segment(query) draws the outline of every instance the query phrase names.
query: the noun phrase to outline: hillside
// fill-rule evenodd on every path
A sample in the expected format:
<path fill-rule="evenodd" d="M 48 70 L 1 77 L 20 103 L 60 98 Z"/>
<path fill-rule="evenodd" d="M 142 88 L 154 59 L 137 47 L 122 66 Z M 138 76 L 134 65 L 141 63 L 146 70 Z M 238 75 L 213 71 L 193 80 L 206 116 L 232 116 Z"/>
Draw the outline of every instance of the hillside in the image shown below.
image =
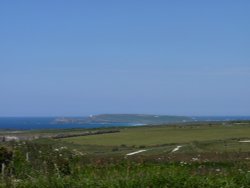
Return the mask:
<path fill-rule="evenodd" d="M 183 122 L 192 121 L 192 119 L 188 117 L 182 116 L 176 116 L 160 115 L 156 115 L 136 114 L 102 114 L 100 115 L 90 116 L 86 119 L 85 120 L 86 122 L 97 123 L 129 123 L 148 124 L 159 124 L 168 123 Z"/>

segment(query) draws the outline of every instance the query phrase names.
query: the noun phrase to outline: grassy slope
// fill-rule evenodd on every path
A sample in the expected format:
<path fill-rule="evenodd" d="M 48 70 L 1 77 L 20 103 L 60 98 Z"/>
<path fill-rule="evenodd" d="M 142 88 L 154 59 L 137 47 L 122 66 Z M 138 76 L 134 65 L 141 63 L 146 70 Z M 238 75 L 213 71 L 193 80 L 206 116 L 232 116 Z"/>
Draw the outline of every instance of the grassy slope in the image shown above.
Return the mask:
<path fill-rule="evenodd" d="M 224 126 L 204 126 L 173 127 L 165 126 L 122 128 L 120 133 L 79 137 L 57 140 L 47 139 L 33 140 L 29 142 L 13 143 L 4 143 L 10 144 L 10 148 L 15 148 L 13 158 L 7 167 L 5 174 L 0 175 L 0 187 L 81 187 L 122 187 L 126 188 L 137 187 L 153 187 L 157 188 L 162 187 L 207 187 L 226 187 L 230 188 L 243 187 L 249 187 L 250 181 L 250 152 L 246 153 L 237 151 L 240 148 L 246 151 L 250 151 L 250 143 L 239 143 L 237 140 L 250 138 L 250 126 L 241 126 L 237 125 L 228 127 Z M 147 149 L 152 149 L 153 153 L 144 156 L 138 155 L 131 157 L 124 157 L 124 153 L 120 153 L 121 144 L 132 145 L 147 145 Z M 185 144 L 180 153 L 163 153 L 164 150 L 170 151 L 177 145 L 182 145 Z M 216 150 L 222 148 L 232 150 L 236 150 L 237 152 L 225 152 L 217 153 Z M 107 155 L 88 155 L 90 150 L 102 152 Z M 119 150 L 114 152 L 110 150 L 115 146 L 119 146 Z M 137 150 L 138 148 L 123 147 L 124 150 Z M 203 149 L 209 153 L 195 153 Z M 195 148 L 194 153 L 184 153 Z M 29 161 L 26 160 L 27 153 L 29 153 Z M 158 144 L 162 146 L 152 147 Z M 73 145 L 71 142 L 78 143 Z M 108 155 L 112 153 L 117 155 Z M 172 145 L 169 143 L 177 143 Z M 64 145 L 64 149 L 60 148 Z"/>
<path fill-rule="evenodd" d="M 168 123 L 177 122 L 187 121 L 191 121 L 193 120 L 189 117 L 181 116 L 177 116 L 159 115 L 155 115 L 137 114 L 101 114 L 103 115 L 98 115 L 90 117 L 87 118 L 86 121 L 95 122 L 114 122 L 135 123 L 154 124 Z"/>
<path fill-rule="evenodd" d="M 156 127 L 138 127 L 121 129 L 121 132 L 112 134 L 97 135 L 69 138 L 63 140 L 79 144 L 90 145 L 118 146 L 122 144 L 131 145 L 141 145 L 150 146 L 166 144 L 175 143 L 188 143 L 194 141 L 202 141 L 223 140 L 233 138 L 245 138 L 250 137 L 250 126 L 215 126 L 211 127 L 207 126 L 197 126 L 177 127 L 160 126 Z"/>

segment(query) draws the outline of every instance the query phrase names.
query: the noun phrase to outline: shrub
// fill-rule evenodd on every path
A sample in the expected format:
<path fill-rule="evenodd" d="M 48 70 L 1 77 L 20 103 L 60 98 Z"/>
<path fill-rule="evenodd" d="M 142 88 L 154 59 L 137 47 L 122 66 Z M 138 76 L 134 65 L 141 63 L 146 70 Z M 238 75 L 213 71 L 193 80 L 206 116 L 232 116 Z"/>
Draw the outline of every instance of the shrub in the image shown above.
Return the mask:
<path fill-rule="evenodd" d="M 8 164 L 12 159 L 13 155 L 12 151 L 10 151 L 6 148 L 4 147 L 0 147 L 0 164 L 5 163 L 3 164 Z"/>
<path fill-rule="evenodd" d="M 119 151 L 119 148 L 117 147 L 113 147 L 112 150 L 113 152 L 118 151 Z"/>

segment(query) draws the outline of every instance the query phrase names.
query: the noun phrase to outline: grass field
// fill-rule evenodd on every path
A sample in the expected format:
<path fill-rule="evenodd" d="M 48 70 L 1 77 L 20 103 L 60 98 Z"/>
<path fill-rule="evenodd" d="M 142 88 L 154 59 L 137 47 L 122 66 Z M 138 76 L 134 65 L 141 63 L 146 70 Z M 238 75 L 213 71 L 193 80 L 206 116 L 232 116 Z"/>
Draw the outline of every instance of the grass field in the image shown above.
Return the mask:
<path fill-rule="evenodd" d="M 156 126 L 131 127 L 119 128 L 120 132 L 87 136 L 79 136 L 60 139 L 44 138 L 27 141 L 11 142 L 2 142 L 0 146 L 0 163 L 5 164 L 0 175 L 0 187 L 56 187 L 64 188 L 67 187 L 96 187 L 115 188 L 122 187 L 127 188 L 162 187 L 187 187 L 185 188 L 194 187 L 225 187 L 230 188 L 249 187 L 250 181 L 250 142 L 243 143 L 238 141 L 246 140 L 250 140 L 250 123 L 239 124 L 231 123 L 221 123 L 211 124 L 205 123 L 200 125 Z M 77 130 L 63 130 L 62 133 L 74 133 L 81 132 L 84 130 L 81 129 Z M 144 152 L 129 156 L 125 154 L 138 151 L 139 150 L 145 150 Z M 19 132 L 18 135 L 32 135 L 32 132 Z M 37 135 L 41 134 L 46 135 L 46 130 L 34 132 Z M 58 134 L 58 132 L 49 130 L 47 134 Z M 177 146 L 181 146 L 178 151 L 172 152 Z"/>
<path fill-rule="evenodd" d="M 176 127 L 161 126 L 157 127 L 141 127 L 127 128 L 121 129 L 121 132 L 110 134 L 97 135 L 67 138 L 63 140 L 79 144 L 90 145 L 101 145 L 118 146 L 122 144 L 131 145 L 142 145 L 151 146 L 164 144 L 175 143 L 186 143 L 194 141 L 200 141 L 223 140 L 233 138 L 250 138 L 250 126 L 211 126 L 213 127 L 205 126 L 180 126 Z"/>
<path fill-rule="evenodd" d="M 202 126 L 158 126 L 142 127 L 124 128 L 120 129 L 120 132 L 111 134 L 95 135 L 78 137 L 66 138 L 61 141 L 66 142 L 84 146 L 88 145 L 92 145 L 94 147 L 101 146 L 105 147 L 110 146 L 116 147 L 123 146 L 138 148 L 142 147 L 150 148 L 151 152 L 159 153 L 163 151 L 171 151 L 176 145 L 180 145 L 185 146 L 177 152 L 190 152 L 194 151 L 199 152 L 224 151 L 250 151 L 250 143 L 240 143 L 239 140 L 246 140 L 250 139 L 250 126 L 244 125 L 216 125 L 210 126 L 206 125 Z"/>

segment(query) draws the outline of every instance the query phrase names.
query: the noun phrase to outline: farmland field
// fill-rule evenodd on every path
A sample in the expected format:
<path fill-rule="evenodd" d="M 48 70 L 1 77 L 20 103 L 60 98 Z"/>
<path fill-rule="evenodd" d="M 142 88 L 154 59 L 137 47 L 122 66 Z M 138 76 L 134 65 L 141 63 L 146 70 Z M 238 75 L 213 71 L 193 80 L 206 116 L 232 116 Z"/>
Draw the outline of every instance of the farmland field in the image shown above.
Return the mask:
<path fill-rule="evenodd" d="M 218 151 L 222 151 L 226 150 L 231 151 L 250 151 L 250 143 L 243 143 L 238 141 L 250 138 L 250 126 L 244 125 L 218 125 L 209 125 L 169 126 L 156 126 L 142 127 L 124 128 L 120 129 L 120 132 L 109 134 L 95 135 L 78 137 L 74 137 L 62 139 L 62 141 L 80 145 L 105 146 L 118 146 L 125 145 L 129 147 L 133 146 L 136 147 L 146 147 L 153 148 L 157 146 L 168 146 L 173 145 L 168 149 L 170 149 L 176 145 L 184 145 L 189 148 L 195 145 L 200 146 L 200 148 L 196 147 L 196 149 L 204 152 L 217 150 Z M 186 150 L 184 146 L 183 149 Z"/>
<path fill-rule="evenodd" d="M 65 140 L 80 144 L 106 145 L 118 145 L 122 144 L 135 145 L 140 145 L 142 144 L 151 146 L 152 145 L 170 143 L 184 143 L 192 141 L 204 141 L 222 139 L 237 138 L 241 138 L 250 137 L 250 127 L 246 126 L 215 126 L 211 127 L 207 126 L 176 126 L 178 127 L 166 126 L 155 127 L 145 127 L 127 128 L 121 129 L 121 132 L 116 133 L 112 134 L 87 136 L 71 138 L 66 138 Z"/>
<path fill-rule="evenodd" d="M 90 135 L 80 136 L 84 133 L 83 129 L 52 131 L 54 130 L 12 132 L 10 136 L 27 136 L 27 138 L 33 138 L 33 134 L 37 136 L 41 135 L 44 137 L 35 139 L 5 142 L 1 142 L 0 157 L 0 161 L 3 165 L 1 174 L 0 187 L 87 187 L 122 187 L 126 188 L 135 187 L 208 187 L 248 187 L 250 183 L 250 122 L 245 122 L 240 124 L 236 122 L 218 123 L 208 123 L 181 125 L 128 127 L 87 130 Z M 63 135 L 63 137 L 53 137 L 53 135 Z M 49 137 L 45 137 L 47 132 Z"/>

